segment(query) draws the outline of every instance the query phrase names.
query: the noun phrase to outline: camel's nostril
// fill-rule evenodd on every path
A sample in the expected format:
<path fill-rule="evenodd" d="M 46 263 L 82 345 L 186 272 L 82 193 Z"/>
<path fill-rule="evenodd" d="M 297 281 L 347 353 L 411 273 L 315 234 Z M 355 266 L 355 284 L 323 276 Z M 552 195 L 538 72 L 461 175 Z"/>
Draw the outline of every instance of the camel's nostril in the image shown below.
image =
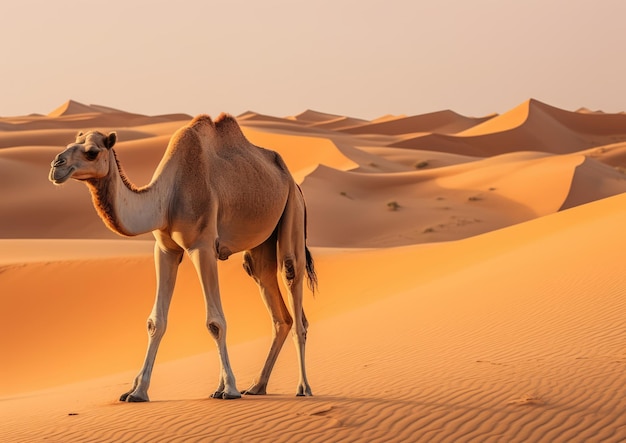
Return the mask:
<path fill-rule="evenodd" d="M 52 162 L 52 166 L 55 167 L 61 166 L 65 164 L 66 162 L 66 160 L 62 158 L 57 158 Z"/>

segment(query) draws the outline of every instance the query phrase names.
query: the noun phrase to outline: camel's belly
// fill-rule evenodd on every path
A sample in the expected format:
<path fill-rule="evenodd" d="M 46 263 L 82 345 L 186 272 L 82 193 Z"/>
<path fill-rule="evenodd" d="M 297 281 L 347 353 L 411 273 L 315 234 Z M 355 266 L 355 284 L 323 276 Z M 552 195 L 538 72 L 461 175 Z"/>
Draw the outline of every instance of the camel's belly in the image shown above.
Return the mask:
<path fill-rule="evenodd" d="M 239 252 L 252 249 L 266 241 L 273 233 L 280 217 L 276 218 L 272 218 L 272 223 L 262 222 L 251 223 L 233 222 L 218 226 L 218 240 L 219 246 L 216 246 L 220 259 L 225 259 L 228 255 Z"/>

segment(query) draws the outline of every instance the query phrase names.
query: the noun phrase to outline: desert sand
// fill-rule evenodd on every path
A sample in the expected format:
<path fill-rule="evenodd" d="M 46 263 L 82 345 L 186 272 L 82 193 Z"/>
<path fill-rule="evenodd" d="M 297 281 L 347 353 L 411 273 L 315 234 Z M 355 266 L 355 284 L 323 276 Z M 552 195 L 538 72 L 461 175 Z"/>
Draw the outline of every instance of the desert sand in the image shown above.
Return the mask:
<path fill-rule="evenodd" d="M 187 258 L 182 262 L 165 337 L 158 354 L 148 404 L 118 403 L 140 367 L 146 343 L 145 321 L 152 307 L 155 285 L 151 234 L 124 239 L 107 230 L 94 211 L 86 186 L 73 181 L 56 188 L 47 179 L 51 159 L 83 129 L 116 130 L 119 141 L 115 150 L 129 178 L 138 185 L 148 183 L 172 133 L 193 118 L 185 113 L 145 117 L 104 106 L 67 102 L 47 115 L 0 117 L 0 442 L 216 441 L 515 442 L 626 441 L 626 277 L 623 260 L 626 243 L 626 115 L 564 110 L 531 99 L 498 116 L 467 117 L 448 110 L 413 116 L 384 115 L 372 121 L 308 110 L 294 116 L 276 117 L 249 111 L 237 118 L 252 143 L 279 151 L 302 188 L 308 205 L 309 245 L 315 258 L 320 285 L 317 294 L 305 293 L 305 309 L 310 322 L 306 360 L 314 397 L 294 397 L 297 378 L 295 349 L 287 340 L 264 396 L 228 401 L 210 400 L 219 372 L 215 346 L 204 325 L 204 304 L 195 272 Z M 262 365 L 271 337 L 271 323 L 253 281 L 243 272 L 240 253 L 220 264 L 220 285 L 228 326 L 229 352 L 240 390 L 249 386 Z"/>

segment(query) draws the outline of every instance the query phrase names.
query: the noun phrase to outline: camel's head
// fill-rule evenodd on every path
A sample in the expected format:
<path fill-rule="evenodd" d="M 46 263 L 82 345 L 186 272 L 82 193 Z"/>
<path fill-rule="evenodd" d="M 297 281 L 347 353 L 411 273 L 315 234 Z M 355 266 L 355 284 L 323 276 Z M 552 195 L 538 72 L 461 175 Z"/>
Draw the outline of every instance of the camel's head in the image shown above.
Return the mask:
<path fill-rule="evenodd" d="M 69 144 L 65 150 L 56 156 L 51 165 L 51 169 L 49 175 L 49 180 L 58 185 L 62 184 L 71 178 L 82 180 L 105 177 L 109 172 L 111 157 L 109 153 L 116 141 L 116 133 L 112 132 L 107 135 L 97 131 L 89 131 L 85 133 L 79 132 L 74 143 Z"/>

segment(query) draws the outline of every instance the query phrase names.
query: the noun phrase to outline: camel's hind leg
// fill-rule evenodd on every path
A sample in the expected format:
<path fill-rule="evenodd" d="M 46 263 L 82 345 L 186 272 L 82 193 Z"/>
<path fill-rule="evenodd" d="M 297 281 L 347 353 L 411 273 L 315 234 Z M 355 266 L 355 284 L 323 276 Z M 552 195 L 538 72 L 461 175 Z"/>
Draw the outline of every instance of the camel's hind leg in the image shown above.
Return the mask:
<path fill-rule="evenodd" d="M 273 323 L 273 331 L 272 343 L 264 365 L 259 376 L 253 382 L 252 386 L 241 394 L 256 395 L 265 395 L 267 386 L 273 368 L 279 353 L 292 326 L 292 318 L 284 302 L 278 285 L 277 274 L 276 235 L 272 235 L 266 242 L 250 251 L 244 252 L 244 268 L 249 275 L 253 277 L 259 288 L 263 300 L 267 308 Z"/>
<path fill-rule="evenodd" d="M 306 376 L 305 357 L 305 349 L 308 325 L 303 308 L 303 280 L 302 275 L 304 272 L 304 265 L 300 271 L 296 271 L 296 275 L 300 274 L 300 278 L 296 277 L 292 278 L 291 270 L 295 268 L 291 258 L 286 258 L 284 261 L 282 275 L 289 292 L 289 301 L 294 320 L 294 325 L 292 331 L 299 363 L 299 381 L 296 396 L 311 396 L 312 392 Z"/>
<path fill-rule="evenodd" d="M 287 205 L 278 226 L 277 245 L 277 253 L 280 273 L 288 292 L 288 298 L 294 323 L 292 331 L 299 363 L 299 381 L 296 396 L 311 396 L 312 392 L 306 376 L 305 357 L 305 349 L 308 323 L 304 314 L 303 305 L 303 283 L 309 269 L 314 273 L 312 269 L 312 260 L 307 264 L 305 207 L 301 192 L 294 183 L 289 195 Z"/>

